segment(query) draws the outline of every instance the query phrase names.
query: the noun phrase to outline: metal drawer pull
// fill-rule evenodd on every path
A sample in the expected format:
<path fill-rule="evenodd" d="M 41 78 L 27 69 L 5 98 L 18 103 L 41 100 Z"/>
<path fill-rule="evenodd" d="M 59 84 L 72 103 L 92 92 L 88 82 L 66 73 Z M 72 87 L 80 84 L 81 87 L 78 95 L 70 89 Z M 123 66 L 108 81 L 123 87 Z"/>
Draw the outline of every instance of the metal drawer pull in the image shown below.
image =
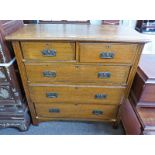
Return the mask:
<path fill-rule="evenodd" d="M 110 59 L 114 58 L 114 53 L 112 52 L 101 52 L 99 56 L 101 59 Z"/>
<path fill-rule="evenodd" d="M 110 78 L 111 77 L 111 73 L 109 72 L 99 72 L 98 74 L 98 78 Z"/>
<path fill-rule="evenodd" d="M 96 94 L 95 97 L 95 99 L 106 99 L 107 97 L 107 95 L 105 94 Z"/>
<path fill-rule="evenodd" d="M 56 72 L 50 71 L 44 71 L 43 74 L 44 77 L 56 77 Z"/>
<path fill-rule="evenodd" d="M 46 96 L 49 98 L 57 98 L 58 96 L 58 94 L 57 93 L 49 92 L 51 93 L 47 93 Z"/>
<path fill-rule="evenodd" d="M 56 108 L 49 109 L 49 112 L 52 113 L 59 113 L 60 111 L 61 110 L 57 108 Z"/>
<path fill-rule="evenodd" d="M 56 56 L 56 50 L 51 49 L 51 50 L 46 49 L 42 51 L 42 54 L 43 56 L 54 57 Z"/>
<path fill-rule="evenodd" d="M 93 109 L 92 114 L 97 115 L 103 115 L 105 113 L 103 111 L 99 110 L 94 110 Z"/>

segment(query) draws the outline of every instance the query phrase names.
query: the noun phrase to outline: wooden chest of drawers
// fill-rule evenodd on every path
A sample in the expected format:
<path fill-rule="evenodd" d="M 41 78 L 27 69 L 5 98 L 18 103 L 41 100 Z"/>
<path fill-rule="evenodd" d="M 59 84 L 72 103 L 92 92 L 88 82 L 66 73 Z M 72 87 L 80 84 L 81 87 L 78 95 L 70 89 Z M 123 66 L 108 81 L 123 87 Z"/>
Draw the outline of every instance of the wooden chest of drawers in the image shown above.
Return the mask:
<path fill-rule="evenodd" d="M 16 56 L 26 94 L 34 124 L 42 121 L 57 120 L 79 120 L 102 121 L 109 121 L 116 122 L 118 118 L 119 106 L 128 95 L 137 67 L 138 62 L 144 45 L 148 40 L 144 38 L 137 32 L 121 26 L 106 26 L 63 24 L 45 25 L 39 24 L 41 25 L 26 25 L 21 29 L 13 34 L 6 37 L 7 41 L 12 41 L 12 43 Z"/>

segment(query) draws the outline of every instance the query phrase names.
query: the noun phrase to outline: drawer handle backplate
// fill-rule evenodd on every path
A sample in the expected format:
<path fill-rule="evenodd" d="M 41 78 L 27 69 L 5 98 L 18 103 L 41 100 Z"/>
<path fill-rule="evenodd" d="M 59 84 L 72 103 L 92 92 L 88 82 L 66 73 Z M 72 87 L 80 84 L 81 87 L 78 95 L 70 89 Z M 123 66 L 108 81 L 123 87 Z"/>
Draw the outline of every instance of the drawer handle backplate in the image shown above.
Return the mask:
<path fill-rule="evenodd" d="M 60 111 L 60 109 L 56 108 L 53 108 L 49 109 L 49 112 L 52 113 L 59 113 Z"/>
<path fill-rule="evenodd" d="M 101 59 L 110 59 L 114 58 L 114 53 L 112 52 L 101 52 L 99 56 Z"/>
<path fill-rule="evenodd" d="M 52 71 L 44 71 L 43 74 L 44 77 L 56 77 L 56 72 Z"/>
<path fill-rule="evenodd" d="M 103 115 L 104 112 L 100 110 L 93 110 L 92 113 L 94 115 Z"/>
<path fill-rule="evenodd" d="M 42 54 L 43 56 L 54 57 L 56 56 L 56 50 L 52 49 L 50 50 L 46 49 L 42 51 Z"/>
<path fill-rule="evenodd" d="M 57 98 L 58 96 L 58 94 L 53 92 L 50 92 L 45 95 L 49 98 Z"/>
<path fill-rule="evenodd" d="M 110 78 L 111 77 L 111 73 L 109 72 L 99 72 L 98 74 L 98 78 Z"/>
<path fill-rule="evenodd" d="M 95 99 L 106 99 L 107 98 L 107 94 L 96 94 L 95 97 Z"/>

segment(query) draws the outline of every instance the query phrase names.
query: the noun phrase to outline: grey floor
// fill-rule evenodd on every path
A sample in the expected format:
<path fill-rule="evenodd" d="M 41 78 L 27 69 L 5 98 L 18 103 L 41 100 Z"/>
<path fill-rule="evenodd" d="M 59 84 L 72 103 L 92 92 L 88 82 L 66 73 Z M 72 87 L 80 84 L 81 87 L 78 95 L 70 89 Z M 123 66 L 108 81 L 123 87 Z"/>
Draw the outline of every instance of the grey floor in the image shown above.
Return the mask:
<path fill-rule="evenodd" d="M 14 128 L 12 128 L 0 129 L 0 135 L 119 135 L 123 134 L 123 130 L 121 124 L 118 129 L 114 129 L 112 128 L 112 124 L 108 123 L 92 122 L 73 122 L 55 121 L 53 122 L 44 122 L 39 124 L 39 126 L 35 126 L 31 125 L 28 131 L 24 132 L 21 132 Z"/>

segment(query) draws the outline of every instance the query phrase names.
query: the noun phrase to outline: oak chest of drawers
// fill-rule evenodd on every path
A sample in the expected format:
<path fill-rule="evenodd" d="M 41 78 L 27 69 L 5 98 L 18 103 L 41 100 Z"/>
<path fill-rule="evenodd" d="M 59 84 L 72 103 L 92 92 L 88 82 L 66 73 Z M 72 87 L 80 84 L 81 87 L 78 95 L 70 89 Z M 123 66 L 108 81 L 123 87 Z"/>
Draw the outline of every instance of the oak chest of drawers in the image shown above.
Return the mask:
<path fill-rule="evenodd" d="M 29 105 L 34 125 L 41 121 L 58 120 L 72 120 L 109 121 L 116 122 L 118 118 L 119 106 L 128 95 L 137 67 L 141 52 L 144 45 L 148 40 L 144 38 L 137 32 L 121 26 L 101 26 L 87 25 L 61 24 L 45 25 L 42 24 L 38 25 L 26 25 L 21 29 L 13 34 L 6 37 L 7 41 L 12 41 L 12 43 L 16 56 L 22 79 L 26 95 Z"/>

